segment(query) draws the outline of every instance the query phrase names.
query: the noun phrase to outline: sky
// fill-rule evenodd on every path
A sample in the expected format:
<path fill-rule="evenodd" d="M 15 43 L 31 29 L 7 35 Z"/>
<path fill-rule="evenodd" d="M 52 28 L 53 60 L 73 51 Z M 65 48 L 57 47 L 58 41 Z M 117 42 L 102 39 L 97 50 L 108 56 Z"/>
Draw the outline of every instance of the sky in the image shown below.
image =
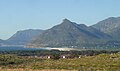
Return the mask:
<path fill-rule="evenodd" d="M 0 39 L 7 39 L 12 36 L 16 32 L 20 30 L 31 29 L 45 29 L 43 30 L 50 28 L 55 25 L 60 24 L 64 18 L 66 18 L 70 20 L 79 24 L 85 24 L 89 26 L 94 24 L 100 21 L 109 17 L 119 17 L 120 15 L 120 0 L 0 0 Z"/>

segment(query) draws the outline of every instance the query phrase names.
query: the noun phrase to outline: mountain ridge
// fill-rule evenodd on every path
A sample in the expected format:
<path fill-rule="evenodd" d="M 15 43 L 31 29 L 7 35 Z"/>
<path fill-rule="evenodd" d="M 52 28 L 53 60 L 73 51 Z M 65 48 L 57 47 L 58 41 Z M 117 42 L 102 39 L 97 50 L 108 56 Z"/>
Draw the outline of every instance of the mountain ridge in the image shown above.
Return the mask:
<path fill-rule="evenodd" d="M 115 39 L 120 39 L 120 35 L 119 37 L 120 33 L 120 17 L 112 17 L 108 18 L 97 23 L 97 24 L 91 26 L 103 32 L 108 34 L 114 38 Z"/>
<path fill-rule="evenodd" d="M 63 19 L 62 23 L 59 24 L 52 27 L 52 28 L 45 30 L 34 30 L 34 34 L 33 32 L 32 34 L 33 30 L 34 29 L 22 30 L 18 31 L 18 32 L 8 39 L 4 41 L 5 40 L 0 40 L 0 44 L 3 44 L 3 41 L 5 44 L 12 45 L 25 45 L 29 47 L 81 47 L 79 48 L 84 47 L 120 47 L 120 17 L 109 17 L 109 18 L 102 20 L 95 24 L 90 26 L 86 26 L 85 24 L 78 24 L 67 19 Z M 38 32 L 35 33 L 35 31 L 36 31 Z"/>
<path fill-rule="evenodd" d="M 24 45 L 29 42 L 32 38 L 37 36 L 37 35 L 41 34 L 43 30 L 37 29 L 29 29 L 25 30 L 21 30 L 16 32 L 16 33 L 6 40 L 5 39 L 5 44 L 10 45 Z"/>
<path fill-rule="evenodd" d="M 83 24 L 78 24 L 74 22 L 72 22 L 67 19 L 63 19 L 63 22 L 61 24 L 54 26 L 51 28 L 45 31 L 35 39 L 31 41 L 32 42 L 28 44 L 28 46 L 32 46 L 33 45 L 43 47 L 50 47 L 65 46 L 63 47 L 68 46 L 80 46 L 87 45 L 102 44 L 101 40 L 106 40 L 104 39 L 110 38 L 110 36 L 95 29 L 96 28 L 89 27 Z M 97 40 L 100 43 L 96 43 Z"/>
<path fill-rule="evenodd" d="M 111 31 L 118 27 L 120 27 L 120 17 L 110 17 L 97 23 L 91 26 L 105 33 L 111 33 Z"/>

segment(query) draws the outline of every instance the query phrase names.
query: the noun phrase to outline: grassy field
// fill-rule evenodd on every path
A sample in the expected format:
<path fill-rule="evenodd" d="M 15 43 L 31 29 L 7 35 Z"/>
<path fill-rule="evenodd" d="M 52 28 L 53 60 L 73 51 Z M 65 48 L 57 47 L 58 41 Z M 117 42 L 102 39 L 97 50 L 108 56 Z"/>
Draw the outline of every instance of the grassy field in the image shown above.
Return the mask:
<path fill-rule="evenodd" d="M 77 70 L 67 70 L 61 69 L 63 70 L 55 69 L 47 69 L 39 70 L 27 69 L 22 69 L 18 68 L 20 69 L 0 69 L 0 71 L 79 71 Z"/>
<path fill-rule="evenodd" d="M 33 58 L 19 56 L 13 55 L 5 55 L 1 54 L 0 57 L 0 71 L 43 71 L 41 70 L 46 71 L 71 71 L 69 70 L 74 71 L 72 70 L 81 71 L 120 71 L 120 51 L 119 53 L 113 54 L 101 54 L 94 56 L 82 56 L 81 58 L 67 59 L 61 59 L 57 60 L 51 59 L 43 59 L 35 58 L 31 57 Z"/>

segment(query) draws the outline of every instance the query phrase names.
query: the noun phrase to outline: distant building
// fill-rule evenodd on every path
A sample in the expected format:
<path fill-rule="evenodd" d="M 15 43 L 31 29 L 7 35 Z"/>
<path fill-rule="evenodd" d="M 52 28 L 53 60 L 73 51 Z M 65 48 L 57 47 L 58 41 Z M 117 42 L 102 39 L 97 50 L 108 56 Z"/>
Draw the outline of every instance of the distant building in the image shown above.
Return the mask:
<path fill-rule="evenodd" d="M 77 57 L 80 58 L 81 58 L 81 56 Z"/>
<path fill-rule="evenodd" d="M 50 57 L 52 56 L 47 56 L 48 59 L 52 58 Z"/>
<path fill-rule="evenodd" d="M 66 56 L 62 56 L 62 58 L 66 58 Z"/>

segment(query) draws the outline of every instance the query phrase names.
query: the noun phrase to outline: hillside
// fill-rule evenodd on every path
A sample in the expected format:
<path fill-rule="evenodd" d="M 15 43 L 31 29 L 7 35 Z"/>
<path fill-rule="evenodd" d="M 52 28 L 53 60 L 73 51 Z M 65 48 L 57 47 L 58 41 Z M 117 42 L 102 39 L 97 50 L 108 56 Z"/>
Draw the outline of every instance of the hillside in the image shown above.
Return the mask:
<path fill-rule="evenodd" d="M 91 26 L 101 31 L 110 35 L 114 38 L 119 39 L 120 38 L 119 34 L 120 36 L 120 17 L 110 17 L 106 19 L 99 22 L 94 25 Z"/>
<path fill-rule="evenodd" d="M 2 38 L 1 40 L 0 38 L 0 43 L 3 42 Z"/>
<path fill-rule="evenodd" d="M 4 42 L 4 40 L 0 39 L 0 47 Z"/>
<path fill-rule="evenodd" d="M 27 29 L 29 30 L 24 30 L 16 32 L 15 34 L 5 41 L 6 43 L 4 44 L 13 45 L 23 45 L 29 42 L 32 38 L 37 36 L 37 35 L 41 34 L 43 30 L 39 30 Z"/>
<path fill-rule="evenodd" d="M 115 29 L 120 28 L 120 17 L 110 17 L 97 23 L 91 26 L 101 31 L 106 33 L 110 33 L 114 31 Z"/>
<path fill-rule="evenodd" d="M 102 44 L 105 42 L 106 42 L 106 40 L 110 38 L 110 36 L 95 29 L 96 28 L 89 27 L 83 24 L 77 24 L 68 20 L 69 19 L 64 19 L 62 23 L 51 28 L 45 31 L 44 32 L 29 43 L 28 46 L 46 47 L 67 47 L 65 46 L 69 47 L 73 47 L 88 46 L 92 46 Z"/>

